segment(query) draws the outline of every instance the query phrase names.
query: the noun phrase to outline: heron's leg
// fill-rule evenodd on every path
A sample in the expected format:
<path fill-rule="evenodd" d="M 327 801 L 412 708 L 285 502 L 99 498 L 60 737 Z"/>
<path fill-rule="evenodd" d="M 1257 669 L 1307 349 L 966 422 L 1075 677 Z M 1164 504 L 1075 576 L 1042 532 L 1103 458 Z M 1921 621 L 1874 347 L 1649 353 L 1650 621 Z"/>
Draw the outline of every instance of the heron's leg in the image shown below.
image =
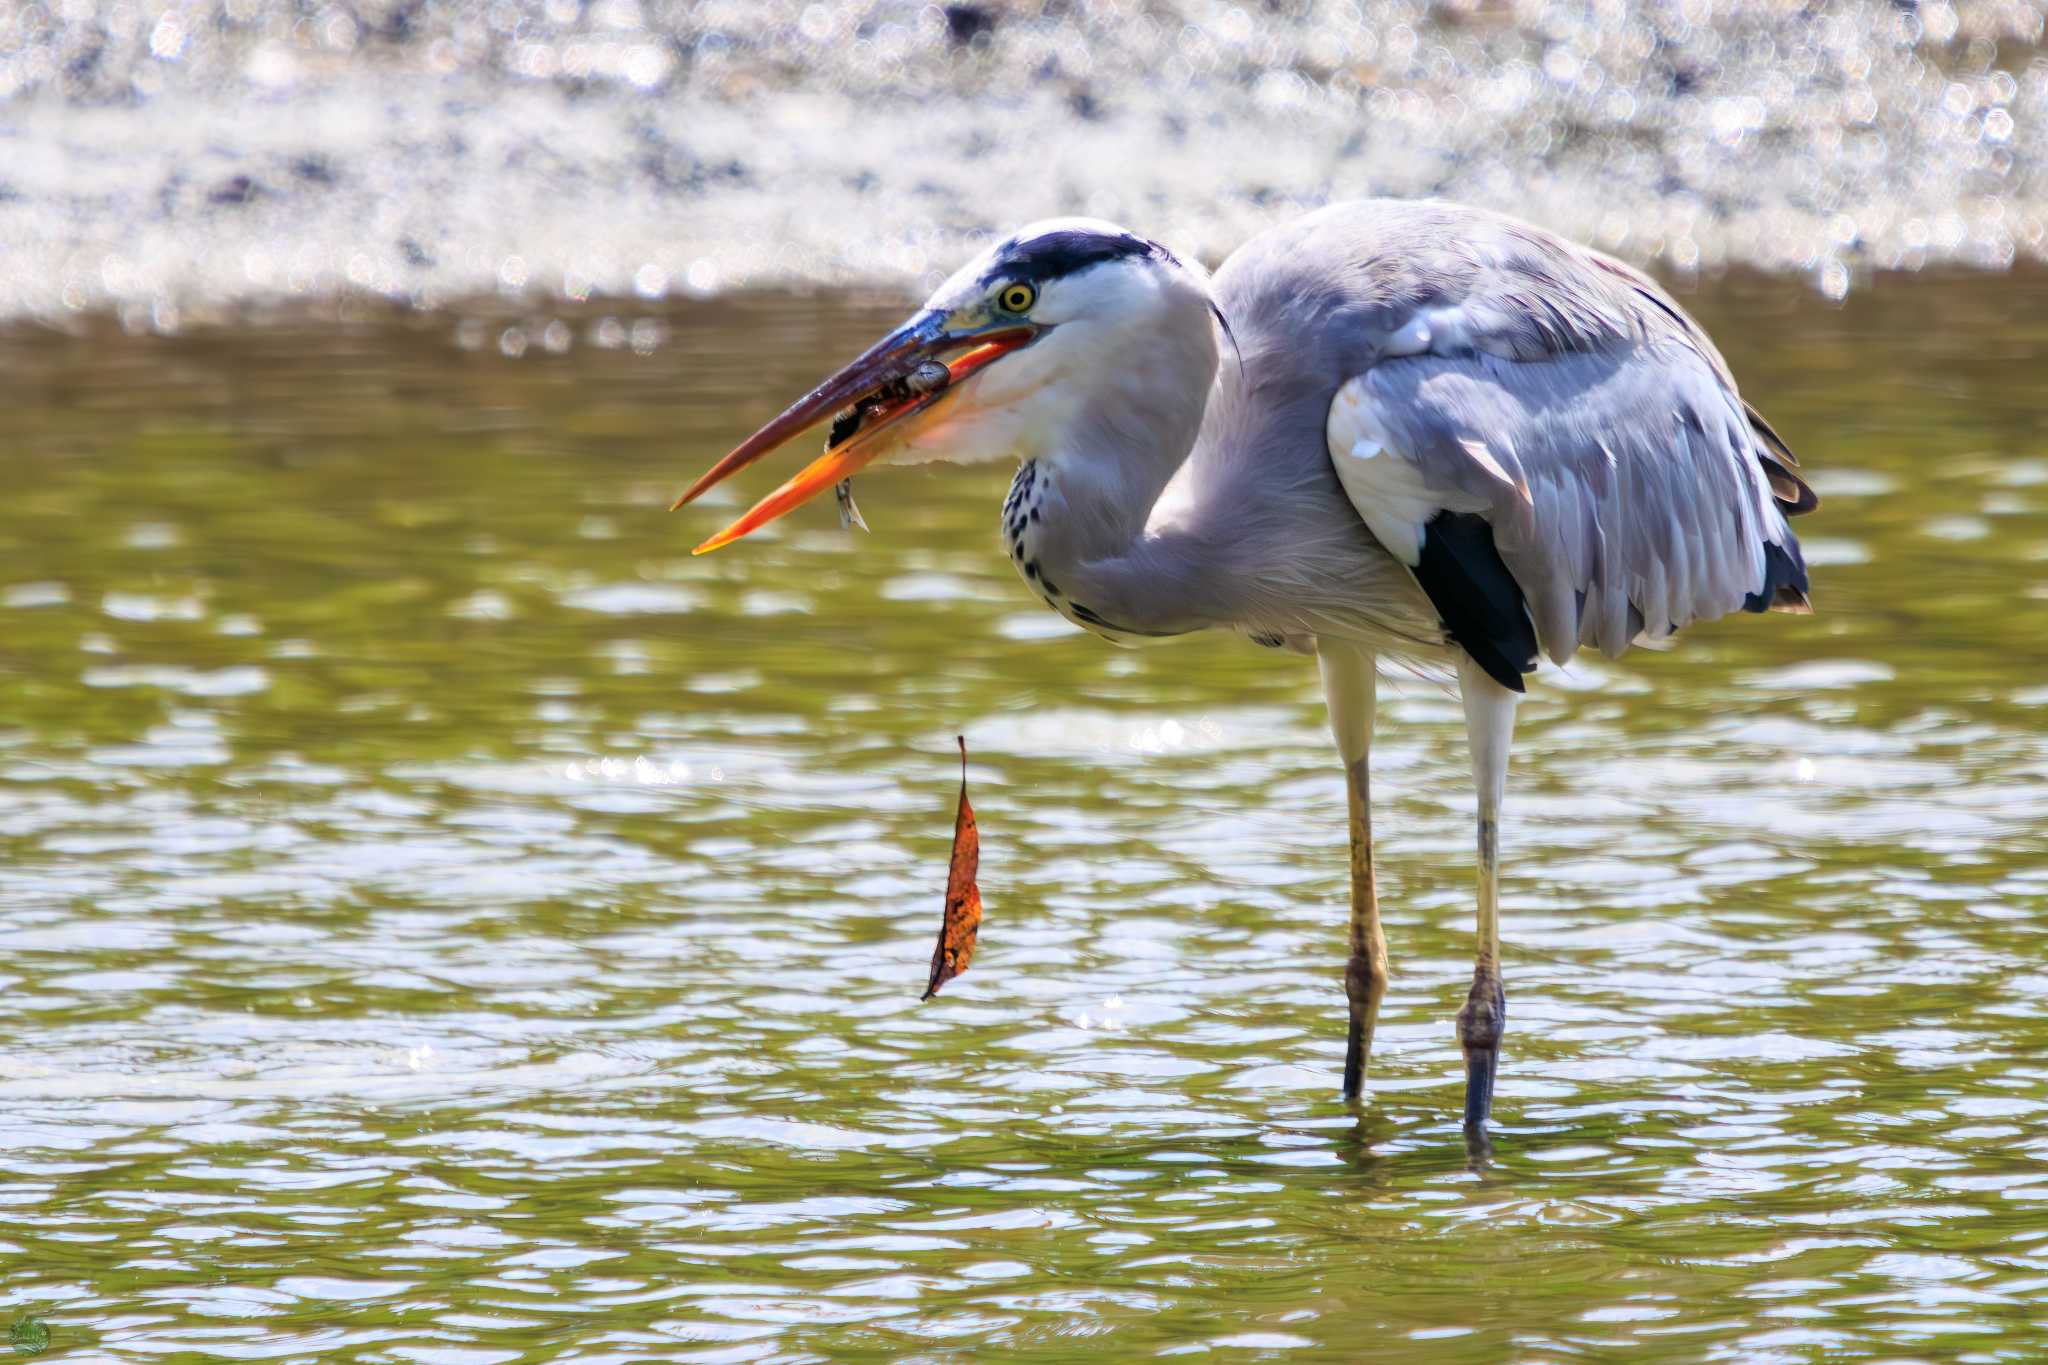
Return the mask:
<path fill-rule="evenodd" d="M 1376 668 L 1373 654 L 1333 642 L 1317 649 L 1332 731 L 1345 766 L 1349 815 L 1351 904 L 1349 923 L 1349 952 L 1345 980 L 1348 1009 L 1347 1043 L 1342 1089 L 1347 1100 L 1360 1097 L 1378 1013 L 1388 980 L 1387 955 L 1378 909 L 1369 805 L 1369 754 L 1376 698 Z"/>
<path fill-rule="evenodd" d="M 1468 1130 L 1483 1129 L 1489 1116 L 1506 1010 L 1499 960 L 1498 863 L 1498 819 L 1504 792 L 1518 694 L 1503 687 L 1461 651 L 1458 665 L 1477 795 L 1478 895 L 1476 962 L 1471 991 L 1457 1018 L 1459 1040 L 1466 1059 L 1467 1078 L 1465 1123 Z"/>

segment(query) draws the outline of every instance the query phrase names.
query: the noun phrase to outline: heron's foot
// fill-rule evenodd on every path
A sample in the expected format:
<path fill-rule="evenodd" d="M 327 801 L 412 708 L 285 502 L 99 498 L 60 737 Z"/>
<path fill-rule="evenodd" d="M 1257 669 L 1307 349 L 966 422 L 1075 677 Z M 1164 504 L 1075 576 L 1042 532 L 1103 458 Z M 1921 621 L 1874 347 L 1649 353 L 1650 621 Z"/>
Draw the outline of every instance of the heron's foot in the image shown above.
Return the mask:
<path fill-rule="evenodd" d="M 1482 1124 L 1478 1126 L 1465 1126 L 1463 1133 L 1468 1159 L 1467 1169 L 1475 1173 L 1483 1171 L 1491 1164 L 1494 1154 L 1492 1138 L 1488 1127 Z"/>
<path fill-rule="evenodd" d="M 1384 960 L 1377 961 L 1367 952 L 1354 952 L 1348 961 L 1345 982 L 1349 1010 L 1346 1053 L 1343 1076 L 1343 1093 L 1346 1101 L 1356 1101 L 1362 1095 L 1364 1072 L 1370 1056 L 1378 1012 L 1387 984 L 1387 969 Z"/>
<path fill-rule="evenodd" d="M 1472 989 L 1457 1017 L 1458 1035 L 1465 1056 L 1467 1077 L 1464 1123 L 1468 1131 L 1484 1129 L 1489 1117 L 1506 1015 L 1504 988 L 1497 970 L 1482 965 L 1475 973 Z"/>

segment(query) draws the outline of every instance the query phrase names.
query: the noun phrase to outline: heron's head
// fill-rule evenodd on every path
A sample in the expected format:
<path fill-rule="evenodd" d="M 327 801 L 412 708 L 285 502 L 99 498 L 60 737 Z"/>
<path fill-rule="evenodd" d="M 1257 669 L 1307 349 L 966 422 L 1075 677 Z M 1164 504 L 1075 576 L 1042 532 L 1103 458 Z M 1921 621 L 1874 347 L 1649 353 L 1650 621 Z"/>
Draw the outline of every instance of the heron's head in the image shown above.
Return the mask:
<path fill-rule="evenodd" d="M 1134 405 L 1163 401 L 1151 364 L 1200 371 L 1194 420 L 1216 363 L 1205 275 L 1159 245 L 1101 220 L 1068 218 L 1039 222 L 992 246 L 946 281 L 911 317 L 740 444 L 677 500 L 677 507 L 846 407 L 862 409 L 845 438 L 695 552 L 713 550 L 759 527 L 872 463 L 963 462 L 1042 455 L 1054 447 L 1087 400 L 1123 387 Z"/>

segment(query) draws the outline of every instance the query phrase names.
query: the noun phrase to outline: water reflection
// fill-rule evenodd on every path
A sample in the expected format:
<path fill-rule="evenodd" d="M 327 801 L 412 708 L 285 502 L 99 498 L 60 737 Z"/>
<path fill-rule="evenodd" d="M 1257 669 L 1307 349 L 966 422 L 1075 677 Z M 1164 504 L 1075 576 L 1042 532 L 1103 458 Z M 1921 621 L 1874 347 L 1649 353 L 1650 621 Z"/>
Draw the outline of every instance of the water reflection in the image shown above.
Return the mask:
<path fill-rule="evenodd" d="M 1693 300 L 1821 486 L 1819 615 L 1700 629 L 1678 653 L 1576 664 L 1527 706 L 1506 834 L 1510 1029 L 1493 1160 L 1474 1164 L 1459 1134 L 1453 1014 L 1469 969 L 1469 796 L 1453 701 L 1426 683 L 1390 679 L 1376 773 L 1393 978 L 1364 1112 L 1339 1104 L 1342 797 L 1310 669 L 1225 639 L 1114 652 L 1032 608 L 992 544 L 1002 471 L 894 472 L 862 496 L 877 534 L 842 536 L 827 511 L 708 561 L 666 503 L 681 480 L 893 309 L 753 298 L 655 315 L 660 345 L 464 350 L 437 319 L 155 337 L 19 334 L 4 342 L 13 495 L 1 506 L 0 896 L 8 932 L 0 1113 L 8 1310 L 47 1321 L 57 1358 L 713 1359 L 1028 1353 L 1052 1360 L 1181 1350 L 1352 1358 L 2031 1354 L 2047 1248 L 2043 809 L 2048 806 L 2048 476 L 2036 390 L 2048 283 L 2025 276 L 1892 282 L 1831 308 L 1806 292 L 1739 279 Z M 973 972 L 917 1005 L 941 885 L 957 732 L 969 736 L 990 911 Z"/>

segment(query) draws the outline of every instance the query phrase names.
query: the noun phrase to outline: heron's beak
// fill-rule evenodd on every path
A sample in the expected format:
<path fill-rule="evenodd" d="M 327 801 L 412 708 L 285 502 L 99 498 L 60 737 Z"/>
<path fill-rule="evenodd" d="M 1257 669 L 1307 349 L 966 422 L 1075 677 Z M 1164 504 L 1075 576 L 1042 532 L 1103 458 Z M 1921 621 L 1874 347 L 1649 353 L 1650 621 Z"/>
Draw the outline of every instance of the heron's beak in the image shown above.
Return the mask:
<path fill-rule="evenodd" d="M 929 393 L 886 401 L 871 412 L 863 426 L 763 499 L 730 526 L 692 551 L 701 555 L 736 540 L 854 474 L 886 450 L 887 443 L 877 439 L 881 433 L 943 401 L 964 380 L 988 364 L 1034 339 L 1039 329 L 1027 326 L 949 330 L 946 315 L 927 309 L 900 326 L 753 434 L 698 480 L 671 506 L 673 511 L 841 409 L 910 374 L 920 363 L 956 352 L 946 362 L 951 376 L 946 386 Z"/>

